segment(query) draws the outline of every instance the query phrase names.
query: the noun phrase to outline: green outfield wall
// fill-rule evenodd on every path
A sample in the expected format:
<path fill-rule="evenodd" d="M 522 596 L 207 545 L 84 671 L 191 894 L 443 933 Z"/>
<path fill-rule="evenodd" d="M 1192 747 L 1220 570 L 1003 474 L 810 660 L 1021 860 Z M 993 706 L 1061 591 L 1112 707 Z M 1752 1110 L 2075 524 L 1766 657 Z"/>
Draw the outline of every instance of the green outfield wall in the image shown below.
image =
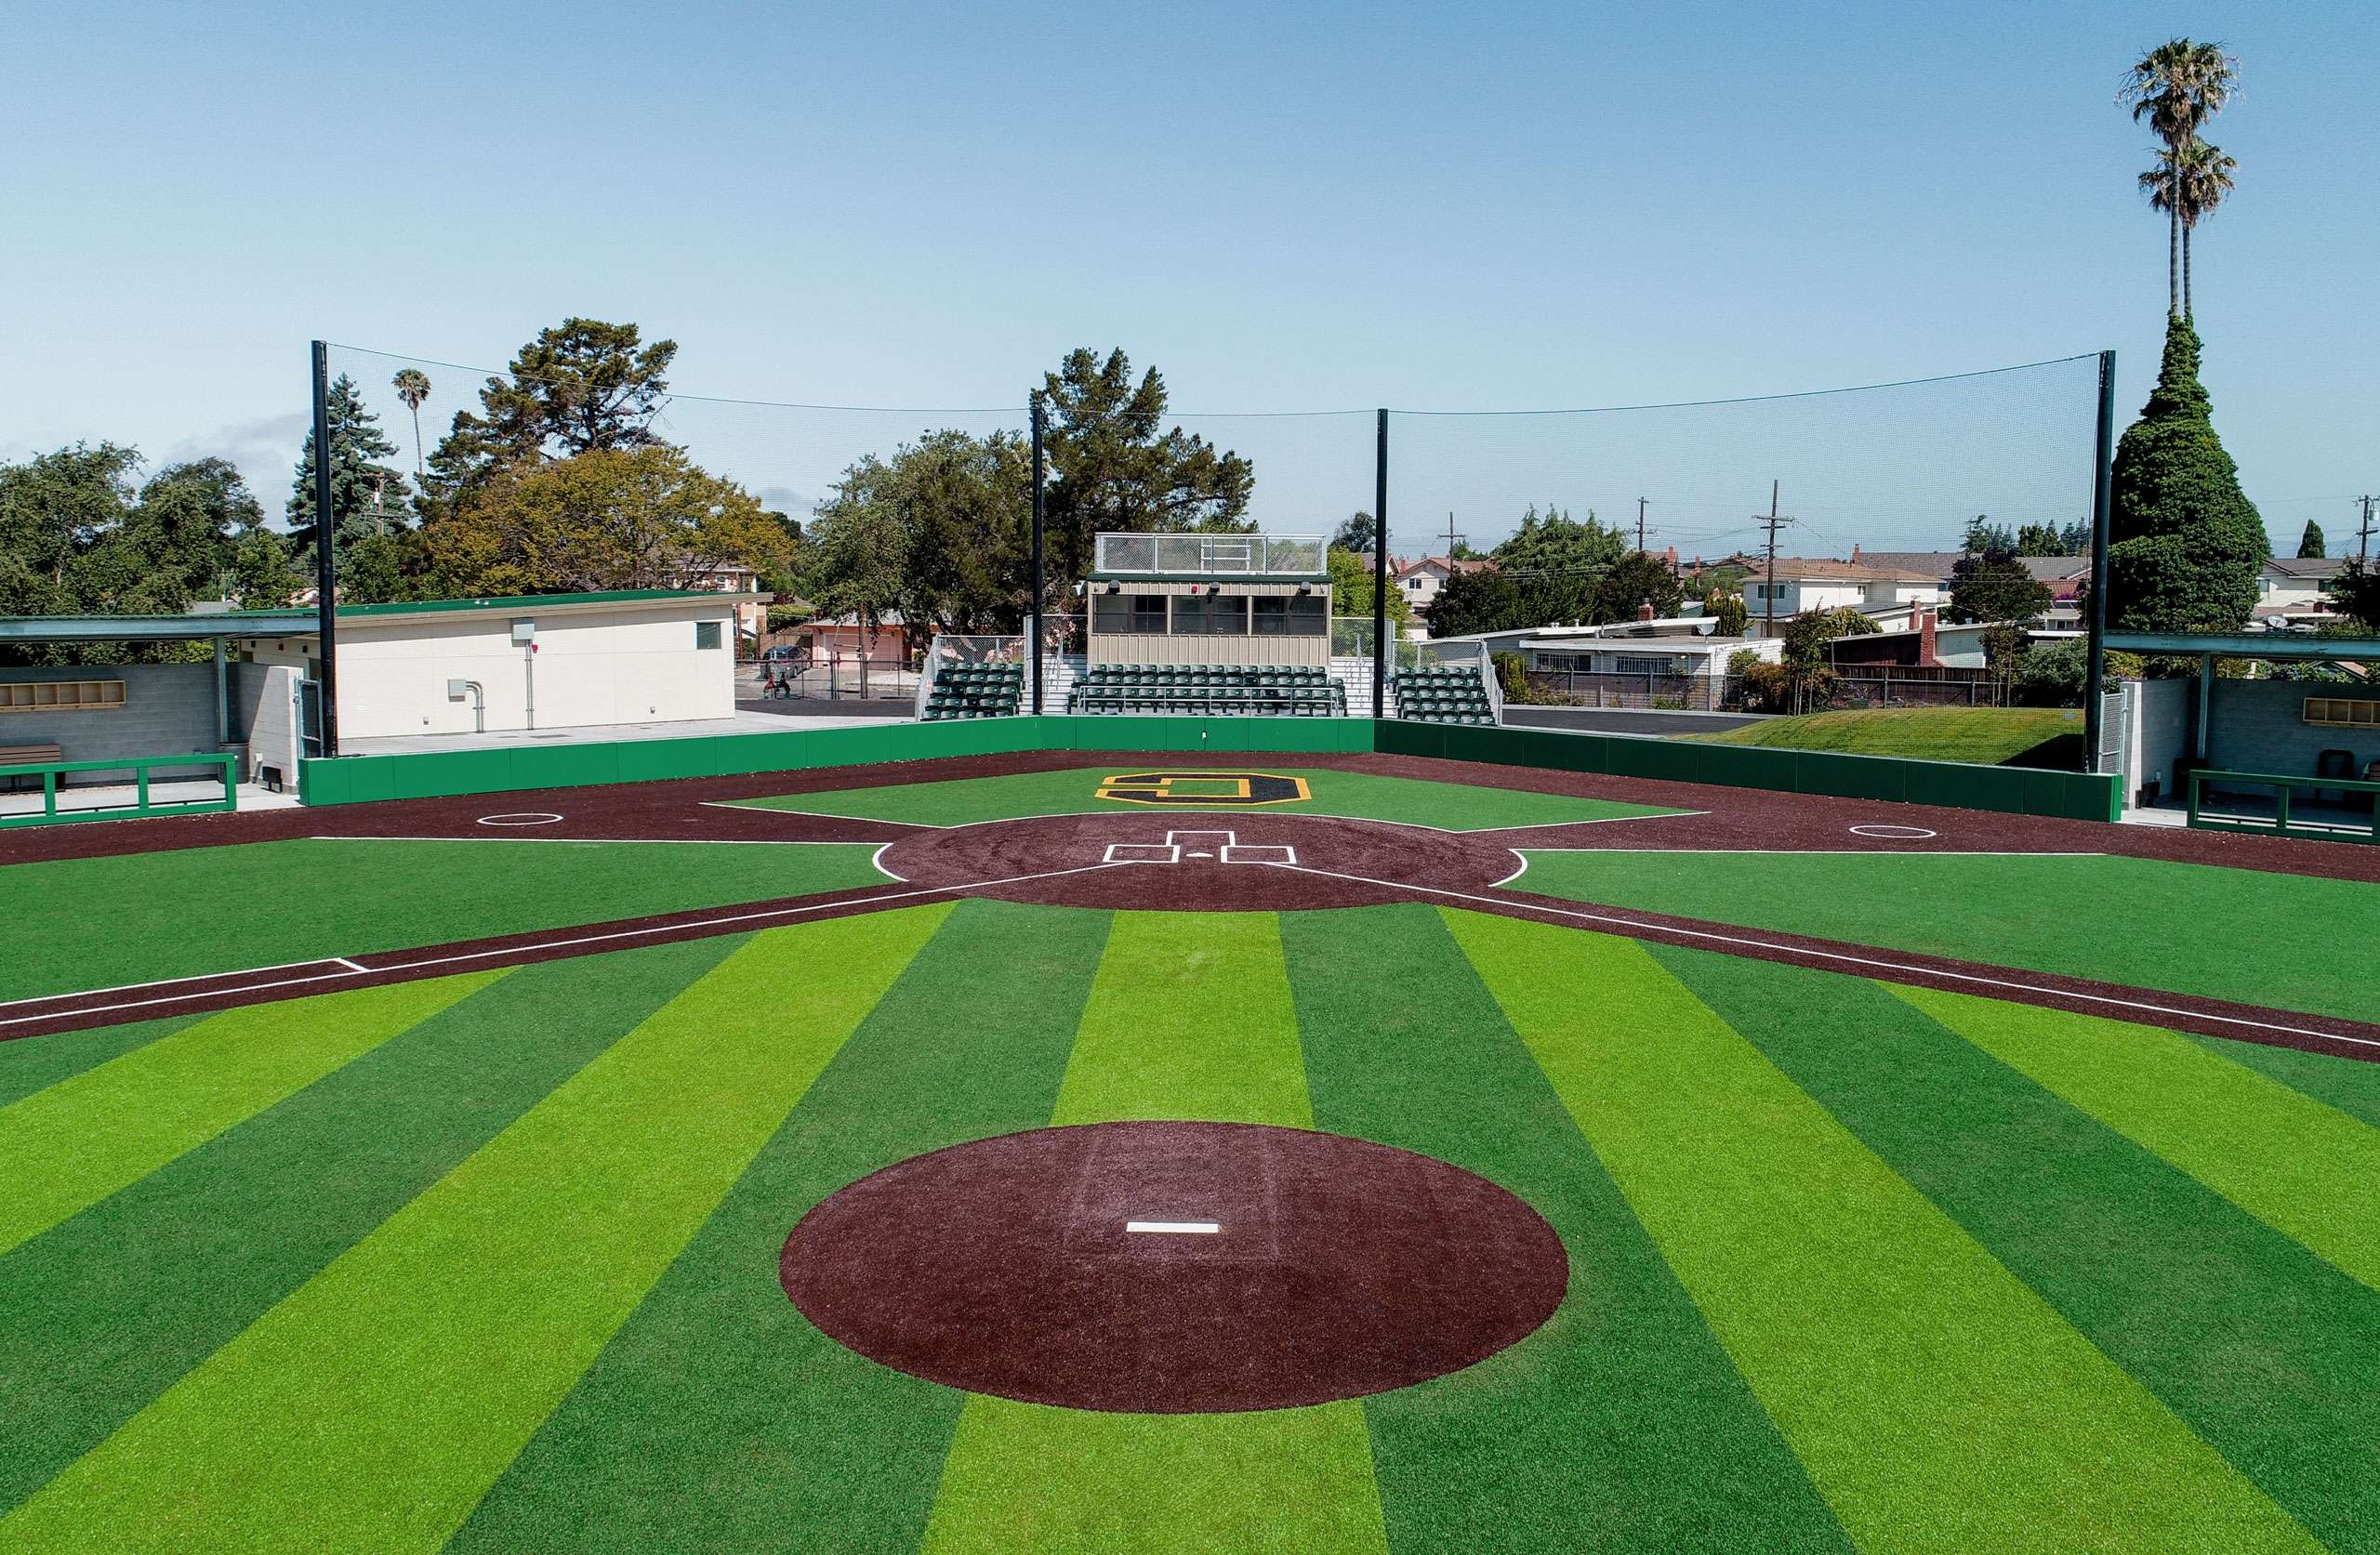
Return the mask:
<path fill-rule="evenodd" d="M 1530 729 L 1471 727 L 1363 718 L 1025 717 L 853 728 L 797 729 L 777 732 L 309 759 L 300 763 L 300 794 L 309 806 L 485 794 L 1045 750 L 1381 753 L 2025 814 L 2111 821 L 2121 812 L 2118 776 Z"/>

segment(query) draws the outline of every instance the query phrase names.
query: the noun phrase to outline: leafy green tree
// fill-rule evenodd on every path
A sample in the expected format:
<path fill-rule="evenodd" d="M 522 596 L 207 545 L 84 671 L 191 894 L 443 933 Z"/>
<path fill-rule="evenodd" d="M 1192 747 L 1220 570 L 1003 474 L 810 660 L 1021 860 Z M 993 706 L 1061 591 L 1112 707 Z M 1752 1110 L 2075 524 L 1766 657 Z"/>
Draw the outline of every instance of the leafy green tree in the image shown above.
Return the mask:
<path fill-rule="evenodd" d="M 2024 557 L 2054 557 L 2069 554 L 2068 548 L 2057 529 L 2048 525 L 2030 523 L 2020 528 L 2016 540 L 2016 554 Z"/>
<path fill-rule="evenodd" d="M 1726 638 L 1739 638 L 1744 636 L 1749 625 L 1749 612 L 1742 596 L 1737 592 L 1714 589 L 1703 598 L 1704 613 L 1714 620 L 1716 635 Z"/>
<path fill-rule="evenodd" d="M 2181 260 L 2187 200 L 2176 186 L 2182 175 L 2182 152 L 2199 141 L 2201 129 L 2226 106 L 2238 83 L 2238 59 L 2224 53 L 2220 45 L 2176 37 L 2147 52 L 2130 67 L 2119 100 L 2131 106 L 2135 122 L 2146 120 L 2166 148 L 2167 155 L 2161 166 L 2167 188 L 2156 205 L 2169 217 L 2169 318 L 2188 317 L 2183 291 Z"/>
<path fill-rule="evenodd" d="M 272 609 L 289 606 L 306 581 L 298 569 L 293 550 L 286 538 L 273 530 L 260 526 L 237 536 L 231 567 L 238 598 L 245 609 Z"/>
<path fill-rule="evenodd" d="M 1963 549 L 1972 553 L 1997 551 L 2011 554 L 2017 553 L 2018 544 L 2016 534 L 2005 525 L 1993 523 L 1987 515 L 1978 514 L 1967 526 L 1963 542 Z"/>
<path fill-rule="evenodd" d="M 572 317 L 542 331 L 515 355 L 504 376 L 489 378 L 480 393 L 481 411 L 460 411 L 430 462 L 429 486 L 434 501 L 448 502 L 488 482 L 500 469 L 591 452 L 635 450 L 663 443 L 649 426 L 667 401 L 667 374 L 678 347 L 668 339 L 643 344 L 638 325 Z"/>
<path fill-rule="evenodd" d="M 861 657 L 861 688 L 866 694 L 868 660 L 883 624 L 901 608 L 909 560 L 910 533 L 894 504 L 855 500 L 832 514 L 822 513 L 807 532 L 819 549 L 814 602 L 826 619 L 849 615 L 860 625 L 868 652 Z"/>
<path fill-rule="evenodd" d="M 1332 612 L 1335 617 L 1368 620 L 1373 613 L 1374 574 L 1355 550 L 1334 543 L 1327 548 L 1326 559 L 1332 594 Z M 1385 610 L 1392 630 L 1399 632 L 1411 622 L 1413 612 L 1405 593 L 1392 579 Z"/>
<path fill-rule="evenodd" d="M 2054 601 L 2054 590 L 2035 578 L 2011 550 L 1964 550 L 1952 567 L 1949 607 L 1944 613 L 1948 620 L 1961 623 L 2029 621 L 2047 613 Z"/>
<path fill-rule="evenodd" d="M 2003 619 L 1987 627 L 1981 637 L 1988 670 L 2003 701 L 2008 700 L 2017 681 L 2021 662 L 2027 654 L 2030 640 L 2024 626 L 2016 621 Z"/>
<path fill-rule="evenodd" d="M 2350 559 L 2340 573 L 2326 586 L 2326 592 L 2334 609 L 2370 632 L 2380 633 L 2380 571 L 2360 559 Z"/>
<path fill-rule="evenodd" d="M 1056 580 L 1080 579 L 1090 569 L 1095 534 L 1102 532 L 1246 532 L 1252 528 L 1245 516 L 1254 483 L 1250 461 L 1177 427 L 1164 426 L 1169 400 L 1163 379 L 1154 367 L 1133 380 L 1130 361 L 1119 348 L 1103 359 L 1089 349 L 1070 351 L 1040 390 L 1049 418 L 1044 448 L 1051 474 L 1045 500 L 1045 543 Z"/>
<path fill-rule="evenodd" d="M 1628 551 L 1612 563 L 1595 586 L 1592 625 L 1636 619 L 1641 606 L 1650 603 L 1657 617 L 1675 616 L 1683 601 L 1683 586 L 1663 560 L 1647 553 Z"/>
<path fill-rule="evenodd" d="M 1358 510 L 1341 522 L 1329 538 L 1328 545 L 1359 554 L 1370 554 L 1376 540 L 1376 523 L 1373 515 Z"/>
<path fill-rule="evenodd" d="M 2056 554 L 2070 556 L 2082 556 L 2089 554 L 2092 541 L 2092 526 L 2089 521 L 2083 520 L 2068 524 L 2059 530 L 2060 547 Z"/>
<path fill-rule="evenodd" d="M 1523 619 L 1523 603 L 1519 586 L 1499 568 L 1458 573 L 1449 577 L 1432 601 L 1428 612 L 1429 632 L 1434 639 L 1514 628 L 1532 624 Z"/>
<path fill-rule="evenodd" d="M 842 578 L 837 568 L 858 561 L 872 569 L 876 561 L 848 543 L 844 531 L 856 524 L 861 534 L 899 532 L 900 580 L 892 604 L 911 625 L 957 633 L 1018 630 L 1029 596 L 1030 454 L 1028 441 L 1012 432 L 999 430 L 981 438 L 953 428 L 925 433 L 915 445 L 903 444 L 889 461 L 870 455 L 848 468 L 812 522 L 809 540 L 817 549 L 814 586 L 828 591 Z"/>
<path fill-rule="evenodd" d="M 0 464 L 0 614 L 64 613 L 83 607 L 68 575 L 80 556 L 122 521 L 134 497 L 133 476 L 141 462 L 134 448 L 104 442 L 95 447 L 81 442 L 13 464 Z"/>
<path fill-rule="evenodd" d="M 2108 586 L 2110 622 L 2120 630 L 2162 632 L 2231 632 L 2246 624 L 2257 597 L 2257 575 L 2269 547 L 2261 519 L 2240 487 L 2235 466 L 2212 427 L 2210 400 L 2199 378 L 2200 337 L 2187 318 L 2170 319 L 2159 379 L 2138 420 L 2122 434 L 2114 461 Z"/>
<path fill-rule="evenodd" d="M 1506 574 L 1565 573 L 1582 575 L 1591 583 L 1630 550 L 1621 531 L 1600 523 L 1592 509 L 1582 521 L 1571 519 L 1567 512 L 1550 506 L 1541 512 L 1533 504 L 1525 513 L 1515 533 L 1489 553 Z"/>
<path fill-rule="evenodd" d="M 589 450 L 561 460 L 507 468 L 452 511 L 425 527 L 429 569 L 443 592 L 458 597 L 701 586 L 726 566 L 761 567 L 783 560 L 786 533 L 742 487 L 698 468 L 675 446 Z"/>
<path fill-rule="evenodd" d="M 2319 559 L 2327 556 L 2326 537 L 2319 522 L 2309 520 L 2306 525 L 2295 553 L 2297 559 Z"/>
<path fill-rule="evenodd" d="M 330 464 L 334 565 L 343 570 L 350 548 L 362 539 L 404 528 L 408 521 L 403 507 L 405 484 L 401 473 L 377 462 L 396 452 L 350 376 L 342 375 L 329 386 L 326 407 L 331 446 Z M 300 568 L 311 573 L 315 518 L 315 453 L 313 433 L 310 428 L 302 446 L 285 511 L 291 530 L 299 537 Z"/>

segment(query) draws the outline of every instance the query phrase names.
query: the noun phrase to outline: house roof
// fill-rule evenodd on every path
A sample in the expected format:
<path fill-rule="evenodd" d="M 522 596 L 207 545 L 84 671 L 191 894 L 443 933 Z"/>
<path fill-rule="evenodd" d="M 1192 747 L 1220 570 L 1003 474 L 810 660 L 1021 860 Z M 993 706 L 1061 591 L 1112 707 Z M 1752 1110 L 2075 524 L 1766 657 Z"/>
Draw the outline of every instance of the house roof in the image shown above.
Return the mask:
<path fill-rule="evenodd" d="M 1433 566 L 1449 573 L 1468 573 L 1495 570 L 1498 564 L 1489 559 L 1458 559 L 1441 555 L 1424 557 L 1411 561 L 1395 561 L 1394 574 L 1401 578 Z"/>
<path fill-rule="evenodd" d="M 1774 576 L 1781 581 L 1905 582 L 1940 584 L 1941 576 L 1927 571 L 1834 560 L 1779 557 L 1776 560 Z M 1766 581 L 1772 576 L 1765 561 L 1753 564 L 1749 571 L 1750 581 Z"/>
<path fill-rule="evenodd" d="M 2085 556 L 2060 556 L 2056 557 L 2019 557 L 2016 559 L 2036 581 L 2050 583 L 2072 581 L 2087 577 L 2091 569 L 2091 560 Z"/>
<path fill-rule="evenodd" d="M 1946 580 L 1963 552 L 1955 550 L 1944 551 L 1874 551 L 1854 546 L 1853 560 L 1858 564 L 1923 574 L 1937 581 Z"/>
<path fill-rule="evenodd" d="M 2313 580 L 2325 580 L 2340 575 L 2347 564 L 2346 560 L 2339 558 L 2290 558 L 2273 557 L 2266 562 L 2262 570 L 2280 576 Z"/>

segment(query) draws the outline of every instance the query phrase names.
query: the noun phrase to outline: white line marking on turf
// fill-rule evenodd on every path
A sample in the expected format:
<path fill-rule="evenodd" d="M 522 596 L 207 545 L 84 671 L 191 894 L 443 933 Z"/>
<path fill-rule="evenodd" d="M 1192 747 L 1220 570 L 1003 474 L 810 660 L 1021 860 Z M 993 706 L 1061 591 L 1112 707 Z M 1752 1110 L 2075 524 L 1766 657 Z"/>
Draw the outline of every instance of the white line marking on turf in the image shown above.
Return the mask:
<path fill-rule="evenodd" d="M 2099 851 L 2069 850 L 2016 851 L 1972 850 L 1778 849 L 1658 849 L 1601 847 L 1574 849 L 1535 848 L 1527 851 L 1570 854 L 1666 854 L 1708 857 L 1773 856 L 1785 857 L 1834 856 L 1871 858 L 1896 857 L 1921 858 L 1981 857 L 1993 858 L 2094 858 L 2129 855 L 2111 855 Z"/>
<path fill-rule="evenodd" d="M 348 957 L 338 956 L 330 958 L 339 965 L 347 968 L 355 972 L 370 972 L 372 969 Z"/>
<path fill-rule="evenodd" d="M 1607 913 L 1540 906 L 1413 883 L 1392 881 L 1302 865 L 1277 864 L 1273 866 L 1388 889 L 1406 890 L 1506 909 L 1569 918 L 1658 935 L 1665 934 L 1854 965 L 1877 971 L 1900 973 L 1913 978 L 1931 977 L 1991 987 L 2004 988 L 2160 1015 L 2220 1022 L 2252 1029 L 2380 1048 L 2380 1040 L 2063 989 L 2049 984 L 1978 975 L 1767 941 L 1749 936 L 1694 929 Z"/>
<path fill-rule="evenodd" d="M 1605 824 L 1686 818 L 1711 814 L 1706 810 L 1665 810 L 1646 814 L 1589 817 L 1577 820 L 1540 823 L 1512 826 L 1471 828 L 1469 832 L 1458 831 L 1451 835 L 1466 835 L 1478 831 L 1509 832 Z M 1590 803 L 1623 803 L 1628 801 L 1604 801 L 1575 796 L 1543 795 L 1551 798 L 1578 798 Z M 1538 793 L 1541 791 L 1517 790 L 1500 790 L 1506 793 Z M 1384 824 L 1421 825 L 1416 823 L 1392 823 Z M 1448 829 L 1424 826 L 1421 829 L 1444 830 Z"/>
<path fill-rule="evenodd" d="M 883 855 L 894 843 L 887 842 L 877 849 L 871 856 L 871 864 L 880 873 L 896 882 L 906 883 L 907 877 L 902 876 L 886 866 L 883 861 Z"/>
<path fill-rule="evenodd" d="M 476 824 L 483 826 L 497 827 L 537 826 L 558 824 L 565 818 L 562 814 L 555 812 L 499 812 L 479 818 Z"/>
<path fill-rule="evenodd" d="M 1491 883 L 1491 888 L 1504 886 L 1525 874 L 1528 867 L 1528 854 L 1520 849 L 1508 850 L 1519 862 L 1519 866 L 1508 876 Z M 1559 851 L 1599 851 L 1604 850 L 1564 850 Z M 1558 851 L 1552 849 L 1546 851 Z"/>
<path fill-rule="evenodd" d="M 747 912 L 513 945 L 492 950 L 448 955 L 367 969 L 374 974 L 388 974 L 539 951 L 634 939 L 723 925 L 800 916 L 842 908 L 865 908 L 919 898 L 959 894 L 1117 867 L 1098 863 L 1014 876 Z M 271 989 L 345 979 L 358 974 L 345 969 L 309 976 L 197 991 L 152 998 L 46 1010 L 32 1015 L 0 1017 L 0 1027 L 173 1004 L 219 995 L 249 994 Z M 0 1002 L 0 1010 L 77 997 L 99 996 L 177 982 L 219 982 L 277 968 L 245 969 Z M 334 957 L 284 965 L 294 967 L 337 962 L 344 967 L 355 965 Z"/>
<path fill-rule="evenodd" d="M 1133 1220 L 1126 1222 L 1127 1232 L 1209 1234 L 1219 1233 L 1221 1229 L 1219 1223 L 1211 1221 L 1160 1221 Z"/>
<path fill-rule="evenodd" d="M 1926 828 L 1888 824 L 1852 824 L 1846 829 L 1853 835 L 1892 840 L 1917 840 L 1934 838 L 1939 835 L 1937 831 Z"/>

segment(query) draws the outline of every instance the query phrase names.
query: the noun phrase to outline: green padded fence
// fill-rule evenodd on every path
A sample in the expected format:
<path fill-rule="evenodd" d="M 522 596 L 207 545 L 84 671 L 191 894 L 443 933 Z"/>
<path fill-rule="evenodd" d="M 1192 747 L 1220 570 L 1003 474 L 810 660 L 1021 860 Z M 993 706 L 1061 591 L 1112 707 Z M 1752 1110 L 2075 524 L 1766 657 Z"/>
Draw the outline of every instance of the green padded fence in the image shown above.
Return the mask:
<path fill-rule="evenodd" d="M 1051 715 L 763 733 L 307 760 L 300 763 L 300 793 L 309 805 L 492 793 L 1042 750 L 1383 753 L 2024 814 L 2110 821 L 2120 815 L 2119 777 L 1543 730 L 1361 718 L 1116 717 Z"/>
<path fill-rule="evenodd" d="M 20 789 L 20 780 L 34 780 L 43 800 L 41 810 L 0 814 L 0 829 L 99 820 L 141 819 L 158 816 L 231 812 L 237 808 L 237 757 L 228 753 L 208 752 L 187 755 L 25 764 L 0 765 L 0 783 L 12 792 Z M 63 781 L 69 773 L 130 773 L 130 785 L 135 795 L 131 801 L 77 807 L 70 802 L 75 791 L 66 789 Z M 201 770 L 210 772 L 209 784 L 219 782 L 221 790 L 192 797 L 161 796 L 154 792 L 157 773 Z"/>

